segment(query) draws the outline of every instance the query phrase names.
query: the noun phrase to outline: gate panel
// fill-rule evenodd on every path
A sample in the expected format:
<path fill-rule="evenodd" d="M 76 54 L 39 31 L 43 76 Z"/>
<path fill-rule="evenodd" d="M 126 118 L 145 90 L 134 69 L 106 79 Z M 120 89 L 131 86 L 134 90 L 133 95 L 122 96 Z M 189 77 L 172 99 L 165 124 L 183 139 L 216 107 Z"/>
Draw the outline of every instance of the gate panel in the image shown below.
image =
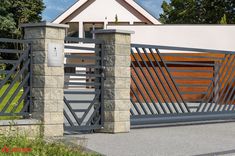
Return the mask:
<path fill-rule="evenodd" d="M 31 46 L 28 41 L 11 39 L 4 38 L 0 38 L 0 113 L 1 119 L 12 119 L 16 118 L 29 117 L 31 110 L 32 98 L 31 94 L 32 80 L 32 66 L 31 62 L 32 58 L 31 51 Z"/>
<path fill-rule="evenodd" d="M 90 131 L 102 128 L 102 117 L 101 110 L 103 106 L 103 80 L 104 76 L 103 71 L 103 61 L 102 46 L 102 42 L 97 40 L 88 39 L 68 38 L 68 36 L 65 40 L 65 61 L 64 68 L 65 66 L 64 100 L 65 106 L 64 110 L 65 124 L 65 130 L 72 131 Z"/>
<path fill-rule="evenodd" d="M 235 83 L 234 81 L 235 77 L 234 73 L 235 65 L 235 56 L 234 52 L 199 49 L 158 46 L 132 44 L 131 53 L 131 57 L 132 61 L 131 66 L 131 100 L 132 104 L 131 113 L 131 119 L 132 125 L 156 123 L 183 121 L 208 120 L 230 118 L 235 118 Z"/>

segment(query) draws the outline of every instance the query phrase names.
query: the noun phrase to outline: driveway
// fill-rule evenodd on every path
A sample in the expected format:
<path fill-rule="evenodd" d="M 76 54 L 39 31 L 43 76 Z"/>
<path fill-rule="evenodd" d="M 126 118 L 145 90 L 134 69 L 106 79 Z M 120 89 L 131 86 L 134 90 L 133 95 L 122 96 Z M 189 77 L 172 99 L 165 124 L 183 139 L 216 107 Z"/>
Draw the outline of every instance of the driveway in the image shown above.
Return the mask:
<path fill-rule="evenodd" d="M 235 155 L 235 122 L 229 122 L 227 123 L 205 124 L 201 125 L 173 126 L 167 126 L 151 128 L 137 129 L 132 129 L 130 133 L 112 134 L 101 134 L 103 133 L 86 134 L 74 136 L 67 136 L 70 137 L 74 137 L 85 138 L 85 141 L 82 142 L 87 148 L 108 156 L 168 156 L 209 155 Z M 77 143 L 81 144 L 81 140 Z"/>

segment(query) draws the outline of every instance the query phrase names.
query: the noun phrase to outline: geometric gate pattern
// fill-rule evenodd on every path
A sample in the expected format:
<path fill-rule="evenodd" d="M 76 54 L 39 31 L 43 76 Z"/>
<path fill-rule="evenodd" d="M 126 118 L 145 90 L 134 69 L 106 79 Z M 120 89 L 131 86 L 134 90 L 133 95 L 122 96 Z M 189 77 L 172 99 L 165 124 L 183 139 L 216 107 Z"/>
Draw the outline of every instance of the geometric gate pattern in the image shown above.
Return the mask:
<path fill-rule="evenodd" d="M 168 122 L 185 121 L 206 120 L 230 118 L 234 118 L 235 114 L 235 61 L 235 53 L 228 51 L 223 51 L 199 49 L 159 46 L 132 44 L 131 47 L 131 104 L 132 102 L 131 113 L 132 125 L 135 125 L 147 123 Z"/>

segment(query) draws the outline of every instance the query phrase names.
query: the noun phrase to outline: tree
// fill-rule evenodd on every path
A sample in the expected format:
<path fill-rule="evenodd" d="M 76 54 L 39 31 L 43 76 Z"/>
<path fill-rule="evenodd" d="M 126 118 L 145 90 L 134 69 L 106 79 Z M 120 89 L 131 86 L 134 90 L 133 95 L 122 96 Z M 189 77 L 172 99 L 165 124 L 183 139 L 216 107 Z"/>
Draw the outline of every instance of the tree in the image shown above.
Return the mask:
<path fill-rule="evenodd" d="M 163 12 L 161 15 L 160 13 L 160 19 L 162 23 L 173 24 L 220 24 L 222 19 L 225 22 L 229 24 L 234 24 L 235 22 L 235 1 L 233 0 L 170 0 L 172 1 L 168 3 L 164 0 L 162 4 Z"/>
<path fill-rule="evenodd" d="M 43 1 L 41 0 L 1 0 L 0 5 L 0 37 L 15 38 L 20 38 L 22 37 L 22 33 L 20 29 L 19 25 L 23 23 L 33 23 L 41 21 L 42 18 L 41 15 L 45 7 Z"/>
<path fill-rule="evenodd" d="M 20 24 L 25 23 L 33 23 L 41 21 L 42 18 L 41 15 L 45 7 L 43 1 L 44 0 L 0 0 L 0 38 L 10 38 L 17 39 L 22 38 L 22 31 L 20 28 Z M 0 57 L 4 58 L 5 59 L 15 59 L 19 56 L 15 55 L 17 54 L 0 53 Z M 3 48 L 15 48 L 19 45 L 13 44 L 6 44 L 1 43 L 0 45 L 0 49 Z M 6 69 L 11 69 L 12 65 L 10 64 L 6 64 Z"/>

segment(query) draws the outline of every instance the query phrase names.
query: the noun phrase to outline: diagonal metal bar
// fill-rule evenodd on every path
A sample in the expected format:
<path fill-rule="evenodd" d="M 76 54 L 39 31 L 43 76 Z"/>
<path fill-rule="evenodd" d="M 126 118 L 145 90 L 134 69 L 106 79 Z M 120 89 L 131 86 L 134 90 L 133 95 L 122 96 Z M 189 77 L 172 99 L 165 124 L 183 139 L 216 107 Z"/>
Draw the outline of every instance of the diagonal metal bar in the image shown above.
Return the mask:
<path fill-rule="evenodd" d="M 157 65 L 161 72 L 163 77 L 166 82 L 166 83 L 172 92 L 173 97 L 175 98 L 177 102 L 178 102 L 177 98 L 173 92 L 173 89 L 172 89 L 170 84 L 168 82 L 165 74 L 159 62 L 154 54 L 155 53 L 151 50 L 153 49 L 149 49 L 152 56 L 153 56 L 154 60 L 157 64 Z M 157 71 L 154 65 L 154 70 L 156 74 L 157 75 L 159 80 L 160 80 L 161 85 L 162 85 L 164 90 L 169 98 L 172 104 L 172 105 L 177 113 L 179 113 L 179 112 L 175 104 L 172 99 L 172 97 L 169 93 L 169 91 L 168 91 L 160 78 L 160 76 L 159 76 Z"/>
<path fill-rule="evenodd" d="M 72 108 L 65 97 L 64 98 L 64 102 L 67 107 L 74 118 L 75 120 L 78 124 L 79 126 L 81 124 L 81 120 L 78 119 L 76 114 L 75 114 L 73 110 L 72 112 Z"/>
<path fill-rule="evenodd" d="M 214 87 L 213 86 L 212 84 L 208 89 L 209 97 L 209 99 L 208 97 L 203 107 L 202 108 L 201 112 L 205 112 L 206 111 L 206 107 L 207 107 L 209 103 L 209 106 L 207 110 L 210 110 L 213 104 L 208 102 L 211 100 L 212 100 L 212 102 L 216 99 L 213 99 L 217 96 L 218 92 L 215 93 L 215 91 L 218 89 Z M 222 80 L 224 80 L 219 76 L 220 72 L 224 72 L 223 71 L 228 64 L 228 63 L 232 57 L 231 58 L 231 54 L 229 57 L 229 61 L 227 62 L 226 60 L 226 64 L 223 66 L 224 65 L 219 66 L 214 75 L 215 75 L 212 82 L 214 83 L 214 85 L 218 85 L 216 84 L 218 83 Z M 216 80 L 217 74 L 219 78 L 217 79 Z M 211 92 L 209 92 L 210 88 L 211 90 Z M 212 87 L 212 90 L 211 88 Z"/>
<path fill-rule="evenodd" d="M 26 110 L 28 107 L 30 103 L 30 101 L 27 101 L 24 105 L 20 112 L 18 113 L 22 113 L 26 112 Z"/>
<path fill-rule="evenodd" d="M 160 83 L 163 88 L 163 92 L 164 90 L 166 94 L 169 98 L 172 104 L 174 105 L 174 103 L 172 99 L 171 98 L 171 97 L 168 92 L 160 77 L 157 70 L 156 69 L 156 68 L 151 60 L 148 55 L 145 49 L 143 49 L 144 52 L 146 56 L 152 67 L 153 68 L 156 75 Z M 159 91 L 159 92 L 161 95 L 166 104 L 167 107 L 171 114 L 172 112 L 173 114 L 173 112 L 170 107 L 166 99 L 165 98 L 165 97 L 162 93 L 162 92 L 158 86 L 158 84 L 154 78 L 151 71 L 148 72 L 150 73 L 153 80 Z M 176 107 L 172 106 L 174 107 L 176 112 L 178 111 Z M 142 61 L 144 61 L 145 62 L 142 57 L 141 57 Z M 138 52 L 139 54 L 139 51 L 137 48 Z M 142 56 L 140 54 L 138 55 Z"/>
<path fill-rule="evenodd" d="M 227 80 L 226 75 L 227 75 L 229 70 L 230 70 L 229 67 L 225 75 L 224 76 L 224 80 L 221 82 L 225 82 L 225 85 L 223 86 L 228 86 L 227 85 L 231 77 L 231 73 L 232 75 L 235 69 L 235 65 L 232 69 L 231 67 L 232 71 L 229 75 Z M 217 107 L 219 102 L 221 99 L 221 95 L 218 100 L 216 102 L 213 108 L 212 107 L 212 112 L 216 111 L 215 108 L 216 110 L 216 105 Z M 223 85 L 221 84 L 223 83 L 220 83 L 217 94 L 218 94 L 218 93 Z M 223 94 L 225 90 L 225 87 L 224 87 L 222 91 Z M 235 60 L 235 56 L 233 60 L 232 62 L 234 62 Z M 219 108 L 219 110 L 221 106 L 220 104 Z M 217 96 L 214 96 L 213 101 L 214 99 L 214 98 Z"/>
<path fill-rule="evenodd" d="M 234 95 L 230 104 L 231 106 L 233 104 L 231 111 L 235 111 L 235 103 L 233 103 L 235 99 L 235 95 Z"/>
<path fill-rule="evenodd" d="M 148 113 L 141 101 L 138 96 L 138 94 L 137 96 L 133 88 L 132 87 L 131 85 L 131 90 L 135 97 L 136 97 L 137 101 L 140 105 L 145 114 L 149 114 Z"/>
<path fill-rule="evenodd" d="M 138 114 L 139 115 L 141 115 L 141 113 L 139 109 L 136 105 L 134 101 L 133 100 L 132 96 L 131 95 L 130 100 L 133 106 Z M 135 115 L 135 114 L 134 113 L 134 115 Z"/>
<path fill-rule="evenodd" d="M 16 76 L 9 86 L 7 88 L 3 94 L 0 98 L 0 102 L 1 104 L 3 100 L 12 88 L 15 84 L 18 79 L 19 79 L 20 75 L 22 75 L 26 68 L 26 66 L 27 68 L 30 62 L 30 60 L 27 60 L 27 61 L 24 65 L 22 69 L 16 74 Z"/>
<path fill-rule="evenodd" d="M 96 94 L 93 100 L 86 110 L 86 111 L 81 118 L 80 122 L 81 121 L 82 123 L 83 121 L 84 120 L 86 116 L 94 105 L 94 104 L 96 101 L 98 97 L 99 95 L 100 97 L 100 94 Z"/>
<path fill-rule="evenodd" d="M 225 104 L 222 110 L 223 111 L 227 111 L 230 109 L 231 108 L 227 106 L 229 106 L 229 98 L 231 101 L 231 98 L 234 93 L 235 87 L 234 88 L 233 84 L 235 80 L 235 78 L 233 78 L 233 81 L 230 86 L 227 90 L 226 94 L 224 97 L 223 101 L 225 100 L 225 98 L 226 96 L 227 98 L 227 92 L 229 92 L 231 88 L 232 87 L 233 87 L 231 92 L 230 92 L 228 97 L 226 101 L 225 102 Z M 228 109 L 226 110 L 226 107 L 228 107 Z M 222 105 L 223 103 L 222 101 Z"/>
<path fill-rule="evenodd" d="M 227 90 L 226 88 L 229 82 L 230 78 L 232 78 L 231 73 L 229 77 L 229 78 L 224 86 L 223 90 L 222 91 L 219 99 L 218 102 L 218 104 L 221 99 L 222 98 L 223 98 L 221 102 L 220 103 L 219 107 L 217 109 L 218 112 L 220 110 L 222 106 L 225 101 L 224 101 L 227 96 L 227 94 L 228 94 L 231 87 L 235 80 L 235 79 L 233 76 L 232 83 Z M 225 91 L 227 92 L 224 94 L 224 96 L 222 96 Z M 233 73 L 235 69 L 234 67 L 234 70 L 231 72 Z"/>
<path fill-rule="evenodd" d="M 221 77 L 219 75 L 219 78 L 215 81 L 213 81 L 211 82 L 209 87 L 208 88 L 207 92 L 209 93 L 209 98 L 207 99 L 207 103 L 206 101 L 204 106 L 203 103 L 204 105 L 204 101 L 207 97 L 208 96 L 204 96 L 204 97 L 198 108 L 196 112 L 199 112 L 201 108 L 202 108 L 201 112 L 205 112 L 204 111 L 207 106 L 207 104 L 211 98 L 212 98 L 214 93 L 213 94 L 213 89 L 210 93 L 209 91 L 211 88 L 212 86 L 213 88 L 213 82 L 216 84 L 218 82 L 219 82 Z M 214 75 L 218 75 L 220 73 L 220 69 L 222 72 L 224 69 L 228 64 L 228 63 L 232 57 L 230 56 L 232 55 L 228 55 L 228 61 L 224 61 L 223 64 L 221 64 L 215 72 Z M 224 56 L 227 57 L 227 55 Z M 224 63 L 224 67 L 223 65 Z"/>
<path fill-rule="evenodd" d="M 155 114 L 153 110 L 148 102 L 148 101 L 144 95 L 144 94 L 141 89 L 137 83 L 135 78 L 131 75 L 131 77 L 138 90 L 146 103 L 146 104 L 148 108 L 152 114 Z M 141 81 L 142 85 L 143 83 L 141 78 L 138 77 L 138 75 L 137 75 L 138 79 Z M 145 91 L 146 90 L 145 86 L 143 85 L 144 87 Z"/>
<path fill-rule="evenodd" d="M 18 94 L 20 90 L 23 86 L 24 84 L 25 86 L 25 84 L 29 78 L 30 74 L 28 73 L 24 79 L 17 88 L 11 96 L 10 98 L 5 105 L 1 111 L 1 112 L 5 112 L 8 108 L 12 102 L 13 100 Z"/>
<path fill-rule="evenodd" d="M 147 78 L 147 77 L 142 69 L 142 68 L 138 60 L 135 56 L 132 50 L 131 51 L 131 52 L 133 56 L 134 57 L 136 62 L 138 63 L 139 67 L 141 70 L 144 76 L 146 81 L 150 87 L 152 92 L 153 92 L 159 103 L 159 104 L 161 107 L 164 113 L 167 113 L 161 102 L 160 98 L 158 97 L 151 84 Z M 145 67 L 146 65 L 147 70 L 155 84 L 160 94 L 163 96 L 161 91 L 160 91 L 158 86 L 148 66 L 144 60 L 143 59 L 141 55 L 140 56 L 143 63 L 144 61 Z M 148 93 L 147 93 L 151 99 L 156 110 L 159 110 L 155 102 L 152 98 L 150 94 Z M 135 68 L 135 67 L 133 68 L 136 74 L 137 74 L 137 72 Z M 138 49 L 136 49 L 136 50 L 138 51 L 138 55 L 139 53 Z M 167 101 L 165 101 L 167 104 L 168 105 Z M 133 64 L 132 62 L 132 66 L 134 66 Z M 144 84 L 145 83 L 141 84 L 144 85 Z M 148 90 L 145 91 L 148 92 Z"/>
<path fill-rule="evenodd" d="M 11 111 L 11 113 L 14 113 L 17 109 L 21 103 L 25 98 L 28 94 L 30 90 L 30 87 L 27 87 L 24 92 L 23 94 L 17 102 L 17 103 L 13 108 Z"/>
<path fill-rule="evenodd" d="M 67 121 L 69 122 L 70 126 L 75 126 L 74 123 L 73 123 L 68 115 L 64 109 L 63 113 Z"/>
<path fill-rule="evenodd" d="M 168 67 L 165 62 L 160 53 L 158 49 L 155 49 L 157 53 L 165 68 L 168 74 L 171 81 L 172 81 L 174 88 L 175 86 L 176 91 L 183 103 L 188 113 L 189 111 L 190 113 L 190 110 L 184 100 L 181 94 L 180 93 L 180 92 L 173 78 L 172 77 L 170 72 L 169 71 Z M 177 96 L 175 95 L 174 91 L 171 86 L 172 85 L 169 85 L 170 89 L 172 92 L 175 98 L 178 103 L 179 107 L 180 107 L 182 112 L 185 113 L 184 109 L 183 109 L 181 104 L 178 100 Z M 162 72 L 162 73 L 165 79 L 167 80 L 167 79 L 163 71 Z M 152 52 L 152 49 L 149 50 Z M 156 59 L 155 56 L 154 58 Z"/>
<path fill-rule="evenodd" d="M 14 72 L 15 72 L 16 68 L 19 66 L 22 61 L 26 56 L 26 54 L 24 54 L 20 56 L 18 63 L 14 65 L 12 69 L 10 70 L 5 78 L 6 79 L 3 79 L 0 83 L 0 88 L 2 88 L 4 84 L 5 86 L 6 83 Z"/>

